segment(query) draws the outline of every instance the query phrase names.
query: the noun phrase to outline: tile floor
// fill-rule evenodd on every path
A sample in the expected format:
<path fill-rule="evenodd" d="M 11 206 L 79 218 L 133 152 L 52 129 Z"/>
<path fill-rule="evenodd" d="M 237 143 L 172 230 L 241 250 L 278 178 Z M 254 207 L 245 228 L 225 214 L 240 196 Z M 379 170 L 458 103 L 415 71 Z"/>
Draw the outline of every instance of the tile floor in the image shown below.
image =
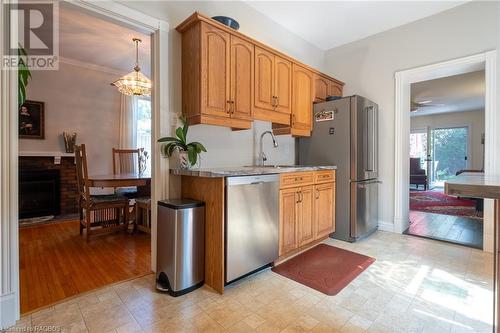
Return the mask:
<path fill-rule="evenodd" d="M 182 297 L 175 298 L 155 292 L 153 275 L 107 287 L 23 317 L 17 324 L 17 328 L 29 326 L 43 325 L 60 327 L 63 332 L 247 332 L 364 332 L 491 332 L 492 302 L 492 255 L 477 250 L 430 240 L 382 232 L 378 232 L 368 239 L 355 244 L 331 240 L 326 243 L 375 257 L 377 261 L 347 287 L 336 296 L 327 296 L 267 270 L 243 280 L 229 287 L 224 295 L 217 294 L 205 287 Z"/>

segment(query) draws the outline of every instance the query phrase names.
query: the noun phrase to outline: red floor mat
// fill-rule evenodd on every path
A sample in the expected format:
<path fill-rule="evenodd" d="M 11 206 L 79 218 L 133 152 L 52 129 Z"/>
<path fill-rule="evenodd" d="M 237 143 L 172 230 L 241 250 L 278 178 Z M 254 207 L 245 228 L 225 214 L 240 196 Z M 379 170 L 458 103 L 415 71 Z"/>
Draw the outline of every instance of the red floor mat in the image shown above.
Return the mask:
<path fill-rule="evenodd" d="M 319 244 L 311 249 L 271 269 L 277 273 L 328 295 L 335 295 L 343 289 L 369 266 L 376 260 L 367 256 L 324 244 Z"/>

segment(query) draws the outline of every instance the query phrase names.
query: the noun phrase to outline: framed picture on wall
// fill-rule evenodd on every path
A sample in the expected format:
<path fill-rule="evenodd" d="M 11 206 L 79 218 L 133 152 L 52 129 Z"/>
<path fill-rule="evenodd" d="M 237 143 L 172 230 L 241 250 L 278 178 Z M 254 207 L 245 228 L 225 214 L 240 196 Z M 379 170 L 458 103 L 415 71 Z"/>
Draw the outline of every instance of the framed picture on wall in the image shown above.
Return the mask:
<path fill-rule="evenodd" d="M 19 112 L 19 138 L 26 139 L 44 139 L 45 131 L 44 124 L 44 102 L 26 100 L 24 104 L 20 107 Z"/>

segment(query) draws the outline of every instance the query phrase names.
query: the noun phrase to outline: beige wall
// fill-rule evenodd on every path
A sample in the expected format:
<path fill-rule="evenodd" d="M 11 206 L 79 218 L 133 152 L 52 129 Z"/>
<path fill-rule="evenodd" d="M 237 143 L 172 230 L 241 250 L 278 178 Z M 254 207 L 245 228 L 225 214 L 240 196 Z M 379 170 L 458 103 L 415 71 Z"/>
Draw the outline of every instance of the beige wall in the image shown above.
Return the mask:
<path fill-rule="evenodd" d="M 470 139 L 469 156 L 471 164 L 470 167 L 473 169 L 480 170 L 483 166 L 483 147 L 481 143 L 481 138 L 485 131 L 485 115 L 484 110 L 474 110 L 476 111 L 459 112 L 413 117 L 411 119 L 411 130 L 418 130 L 425 129 L 428 127 L 432 129 L 433 128 L 454 127 L 465 126 L 469 127 L 469 135 Z"/>
<path fill-rule="evenodd" d="M 58 71 L 33 71 L 31 80 L 28 85 L 27 98 L 32 100 L 45 102 L 45 140 L 36 140 L 20 139 L 19 144 L 19 151 L 27 151 L 64 152 L 62 133 L 64 131 L 77 133 L 77 143 L 86 143 L 90 173 L 108 173 L 112 172 L 111 151 L 112 147 L 117 147 L 119 139 L 119 125 L 120 93 L 109 84 L 116 79 L 117 75 L 61 63 Z"/>
<path fill-rule="evenodd" d="M 395 141 L 399 139 L 394 137 L 395 115 L 395 72 L 479 53 L 497 48 L 500 44 L 499 28 L 500 14 L 500 3 L 492 2 L 471 2 L 430 17 L 330 50 L 326 54 L 327 72 L 345 82 L 345 94 L 359 94 L 365 96 L 378 103 L 380 108 L 379 130 L 380 156 L 380 179 L 382 183 L 379 190 L 380 203 L 379 210 L 380 221 L 392 225 L 394 218 L 394 172 Z"/>
<path fill-rule="evenodd" d="M 181 35 L 175 30 L 176 26 L 195 11 L 209 16 L 222 15 L 233 17 L 239 22 L 241 27 L 239 31 L 314 67 L 320 69 L 324 68 L 324 52 L 311 44 L 290 32 L 243 2 L 237 1 L 216 1 L 150 2 L 146 3 L 125 1 L 123 4 L 153 16 L 166 20 L 170 25 L 171 30 L 169 36 L 170 69 L 171 109 L 174 124 L 177 116 L 181 111 Z M 264 131 L 271 129 L 271 123 L 255 121 L 251 130 L 235 131 L 223 127 L 203 125 L 192 126 L 188 135 L 188 140 L 196 140 L 205 144 L 208 151 L 202 155 L 202 166 L 207 167 L 238 166 L 252 165 L 258 151 L 260 134 Z M 279 145 L 277 149 L 273 149 L 268 136 L 265 140 L 265 148 L 269 159 L 269 163 L 293 164 L 295 160 L 295 140 L 289 136 L 283 136 L 278 139 Z"/>

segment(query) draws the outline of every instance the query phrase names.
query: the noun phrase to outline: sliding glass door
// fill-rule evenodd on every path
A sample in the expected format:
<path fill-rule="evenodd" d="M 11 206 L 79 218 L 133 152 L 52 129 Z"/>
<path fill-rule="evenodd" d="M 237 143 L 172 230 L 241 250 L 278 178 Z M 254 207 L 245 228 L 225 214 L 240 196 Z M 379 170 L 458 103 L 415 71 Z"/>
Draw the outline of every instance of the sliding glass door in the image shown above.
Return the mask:
<path fill-rule="evenodd" d="M 430 137 L 431 141 L 430 146 L 432 160 L 430 164 L 431 168 L 430 177 L 433 186 L 443 186 L 445 181 L 456 174 L 457 171 L 467 169 L 468 165 L 469 135 L 469 131 L 468 127 L 453 127 L 449 128 L 435 128 L 430 130 Z"/>

